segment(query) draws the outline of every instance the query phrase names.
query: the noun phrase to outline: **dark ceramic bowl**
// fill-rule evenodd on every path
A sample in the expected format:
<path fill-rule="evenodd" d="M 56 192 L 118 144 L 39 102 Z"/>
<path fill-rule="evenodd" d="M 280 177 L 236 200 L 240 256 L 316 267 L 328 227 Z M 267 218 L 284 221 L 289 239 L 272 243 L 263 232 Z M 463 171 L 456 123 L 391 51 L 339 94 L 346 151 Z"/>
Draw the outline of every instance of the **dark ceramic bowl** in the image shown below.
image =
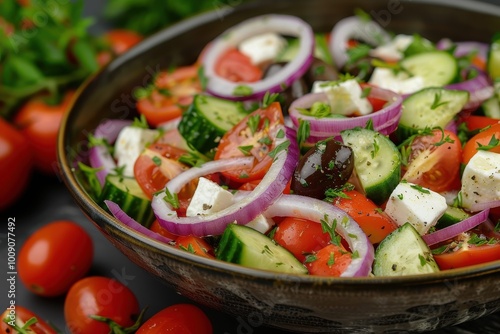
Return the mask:
<path fill-rule="evenodd" d="M 373 15 L 382 26 L 391 31 L 410 34 L 415 32 L 434 40 L 444 37 L 460 40 L 476 40 L 488 42 L 494 32 L 500 31 L 500 8 L 471 1 L 435 1 L 311 0 L 280 1 L 272 0 L 232 7 L 227 6 L 183 22 L 153 36 L 111 64 L 86 83 L 80 91 L 70 112 L 63 121 L 58 147 L 62 176 L 70 192 L 83 211 L 107 239 L 134 262 L 193 300 L 223 312 L 287 330 L 301 332 L 378 332 L 403 330 L 424 331 L 452 325 L 489 314 L 500 309 L 500 261 L 472 267 L 426 275 L 389 278 L 327 278 L 286 275 L 251 269 L 219 261 L 205 259 L 160 243 L 139 234 L 115 220 L 91 199 L 73 167 L 77 156 L 83 157 L 87 154 L 86 137 L 104 118 L 131 118 L 136 115 L 131 96 L 133 90 L 148 83 L 154 73 L 169 66 L 193 63 L 205 44 L 227 28 L 247 18 L 266 13 L 285 13 L 302 17 L 318 31 L 329 31 L 339 19 L 353 14 L 355 8 L 361 8 Z"/>

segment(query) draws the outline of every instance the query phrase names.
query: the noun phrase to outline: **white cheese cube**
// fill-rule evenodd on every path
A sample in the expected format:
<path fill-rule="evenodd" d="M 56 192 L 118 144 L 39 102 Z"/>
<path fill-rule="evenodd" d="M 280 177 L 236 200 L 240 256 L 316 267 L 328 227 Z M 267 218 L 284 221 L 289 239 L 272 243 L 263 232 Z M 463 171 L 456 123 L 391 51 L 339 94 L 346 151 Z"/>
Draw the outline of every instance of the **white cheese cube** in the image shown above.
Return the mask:
<path fill-rule="evenodd" d="M 462 207 L 469 210 L 476 204 L 481 203 L 485 203 L 493 201 L 500 200 L 500 154 L 488 151 L 480 150 L 469 161 L 464 170 L 462 177 L 462 185 L 461 189 L 462 199 Z"/>
<path fill-rule="evenodd" d="M 425 86 L 423 77 L 418 76 L 414 76 L 410 77 L 407 73 L 400 71 L 396 73 L 391 69 L 386 68 L 376 67 L 373 72 L 370 78 L 369 83 L 379 87 L 393 91 L 399 94 L 407 94 L 415 92 L 422 89 Z"/>
<path fill-rule="evenodd" d="M 134 177 L 134 166 L 135 162 L 144 149 L 156 139 L 159 134 L 158 130 L 140 128 L 140 127 L 128 126 L 123 128 L 119 134 L 114 147 L 114 157 L 117 161 L 117 166 L 121 167 L 124 166 L 123 175 L 125 176 Z"/>
<path fill-rule="evenodd" d="M 216 183 L 205 178 L 201 177 L 199 179 L 197 187 L 188 207 L 187 206 L 186 216 L 208 215 L 222 210 L 231 205 L 233 201 L 233 194 Z"/>
<path fill-rule="evenodd" d="M 279 35 L 275 33 L 265 33 L 263 34 L 257 35 L 247 39 L 240 44 L 238 48 L 240 52 L 241 52 L 250 58 L 252 63 L 256 65 L 260 64 L 267 61 L 274 61 L 277 57 L 285 47 L 287 43 L 285 39 Z"/>
<path fill-rule="evenodd" d="M 403 57 L 403 53 L 406 49 L 413 41 L 413 36 L 409 35 L 404 35 L 400 34 L 395 36 L 389 43 L 381 45 L 371 50 L 370 51 L 370 56 L 382 59 L 386 61 L 400 61 Z"/>
<path fill-rule="evenodd" d="M 363 91 L 358 82 L 354 79 L 350 79 L 342 82 L 338 82 L 318 81 L 313 83 L 312 93 L 324 92 L 327 96 L 333 114 L 346 115 L 358 114 L 359 115 L 366 115 L 371 113 L 373 109 L 370 103 L 366 97 L 362 97 Z"/>
<path fill-rule="evenodd" d="M 267 233 L 274 225 L 275 224 L 273 220 L 271 218 L 267 218 L 261 214 L 254 219 L 245 225 L 252 228 L 262 233 L 263 234 Z"/>
<path fill-rule="evenodd" d="M 446 198 L 433 191 L 408 182 L 401 182 L 394 190 L 388 200 L 385 211 L 400 227 L 407 222 L 413 225 L 418 232 L 422 235 L 426 234 L 430 228 L 434 226 L 447 209 Z"/>

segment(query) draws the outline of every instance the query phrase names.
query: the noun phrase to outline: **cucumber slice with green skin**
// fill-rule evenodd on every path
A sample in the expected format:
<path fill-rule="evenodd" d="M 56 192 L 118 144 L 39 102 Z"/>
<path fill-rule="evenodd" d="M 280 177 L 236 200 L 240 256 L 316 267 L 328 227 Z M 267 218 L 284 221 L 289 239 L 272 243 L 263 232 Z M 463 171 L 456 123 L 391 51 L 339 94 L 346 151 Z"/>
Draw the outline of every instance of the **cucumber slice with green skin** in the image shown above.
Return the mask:
<path fill-rule="evenodd" d="M 450 226 L 470 217 L 470 214 L 469 214 L 462 209 L 457 207 L 448 206 L 447 210 L 445 212 L 439 219 L 436 225 L 436 228 L 439 229 L 449 226 Z"/>
<path fill-rule="evenodd" d="M 177 129 L 189 145 L 204 154 L 217 146 L 221 137 L 243 119 L 247 114 L 241 103 L 231 101 L 204 95 L 198 95 L 194 97 L 193 102 L 188 109 L 183 114 Z"/>
<path fill-rule="evenodd" d="M 114 202 L 119 205 L 122 210 L 129 216 L 142 225 L 149 228 L 155 218 L 151 205 L 151 201 L 144 193 L 135 179 L 135 178 L 113 175 L 109 174 L 106 178 L 105 183 L 102 190 L 100 203 L 103 208 L 107 210 L 107 206 L 104 204 L 104 200 L 109 200 Z"/>
<path fill-rule="evenodd" d="M 439 268 L 432 255 L 431 250 L 413 226 L 409 223 L 405 223 L 386 237 L 379 245 L 375 253 L 375 257 L 373 267 L 373 274 L 376 276 L 400 276 L 438 272 Z"/>
<path fill-rule="evenodd" d="M 496 95 L 486 100 L 482 103 L 481 108 L 485 116 L 492 118 L 499 119 L 500 119 L 500 100 Z"/>
<path fill-rule="evenodd" d="M 424 87 L 428 87 L 435 86 L 440 87 L 452 83 L 458 75 L 458 66 L 457 61 L 453 55 L 445 51 L 430 51 L 412 55 L 401 60 L 400 62 L 400 66 L 412 75 L 422 77 L 424 82 Z"/>
<path fill-rule="evenodd" d="M 272 239 L 249 227 L 235 224 L 229 224 L 222 235 L 218 248 L 216 250 L 216 255 L 217 259 L 242 265 L 248 267 L 273 271 L 282 273 L 307 274 L 308 270 L 295 256 L 283 247 L 275 243 Z"/>
<path fill-rule="evenodd" d="M 359 181 L 365 192 L 366 196 L 379 205 L 388 199 L 390 195 L 399 182 L 401 177 L 401 155 L 394 143 L 385 136 L 375 131 L 362 128 L 356 128 L 348 130 L 341 131 L 342 141 L 354 151 L 354 167 Z"/>
<path fill-rule="evenodd" d="M 403 140 L 416 133 L 427 128 L 431 128 L 440 127 L 444 129 L 463 108 L 469 99 L 469 91 L 453 90 L 437 87 L 425 88 L 413 94 L 404 100 L 402 106 L 402 113 L 396 133 L 398 140 Z"/>
<path fill-rule="evenodd" d="M 488 52 L 487 65 L 487 71 L 490 77 L 495 81 L 500 80 L 500 33 L 497 33 L 493 38 Z"/>

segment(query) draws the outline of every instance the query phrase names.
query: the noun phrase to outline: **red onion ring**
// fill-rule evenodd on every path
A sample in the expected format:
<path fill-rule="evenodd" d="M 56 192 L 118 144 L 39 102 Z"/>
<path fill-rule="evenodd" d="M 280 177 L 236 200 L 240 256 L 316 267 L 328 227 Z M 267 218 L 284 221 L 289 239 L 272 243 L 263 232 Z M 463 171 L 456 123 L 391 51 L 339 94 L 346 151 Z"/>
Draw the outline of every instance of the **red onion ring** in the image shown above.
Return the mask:
<path fill-rule="evenodd" d="M 109 200 L 104 200 L 104 202 L 114 217 L 125 225 L 148 237 L 164 243 L 168 243 L 172 241 L 172 240 L 149 229 L 139 223 L 129 216 L 122 210 L 118 204 Z"/>
<path fill-rule="evenodd" d="M 295 136 L 295 131 L 280 125 L 276 134 L 280 133 L 286 129 L 286 135 L 281 138 L 275 137 L 275 148 L 289 140 L 288 148 L 277 153 L 269 170 L 256 188 L 247 196 L 241 201 L 235 202 L 225 209 L 210 215 L 191 217 L 178 217 L 176 212 L 172 209 L 171 205 L 164 200 L 165 192 L 161 192 L 153 197 L 152 204 L 153 210 L 161 226 L 173 233 L 179 235 L 187 235 L 191 234 L 196 236 L 221 235 L 228 224 L 235 222 L 239 224 L 246 224 L 271 205 L 282 193 L 288 181 L 289 181 L 298 162 L 299 152 Z M 166 186 L 171 193 L 175 193 L 174 186 L 178 189 L 182 183 L 186 182 L 188 178 L 181 174 L 170 181 Z M 195 174 L 201 174 L 202 170 L 198 170 Z M 177 178 L 183 179 L 180 183 Z M 203 165 L 200 169 L 204 169 Z"/>
<path fill-rule="evenodd" d="M 377 87 L 371 87 L 370 96 L 391 102 L 380 110 L 367 115 L 344 118 L 318 118 L 301 114 L 299 108 L 310 108 L 314 102 L 324 102 L 328 103 L 328 99 L 325 93 L 313 93 L 307 94 L 295 100 L 290 106 L 288 111 L 291 120 L 296 128 L 299 126 L 299 120 L 308 121 L 310 125 L 310 139 L 322 139 L 339 136 L 341 131 L 357 127 L 364 127 L 371 118 L 375 130 L 385 135 L 392 133 L 397 127 L 401 115 L 402 97 L 395 92 Z"/>
<path fill-rule="evenodd" d="M 340 20 L 336 23 L 331 32 L 331 36 L 329 46 L 330 51 L 332 55 L 337 68 L 342 68 L 348 60 L 347 51 L 347 42 L 351 39 L 357 39 L 376 46 L 388 43 L 391 39 L 390 35 L 378 24 L 374 21 L 368 21 L 356 16 L 352 16 Z"/>
<path fill-rule="evenodd" d="M 202 61 L 207 80 L 207 92 L 215 96 L 236 100 L 261 99 L 266 92 L 273 93 L 281 92 L 295 81 L 304 75 L 312 62 L 314 49 L 314 32 L 308 23 L 295 16 L 270 14 L 252 18 L 242 22 L 228 29 L 210 44 L 204 54 Z M 215 71 L 215 65 L 221 55 L 228 49 L 236 46 L 247 38 L 267 32 L 276 32 L 281 34 L 295 36 L 300 39 L 300 47 L 295 58 L 274 75 L 257 82 L 249 83 L 242 82 L 236 83 L 225 79 L 217 75 Z M 251 91 L 248 95 L 238 96 L 233 93 L 240 86 L 245 86 Z"/>
<path fill-rule="evenodd" d="M 454 42 L 449 39 L 445 38 L 440 40 L 436 44 L 436 48 L 440 50 L 445 50 L 451 48 L 452 46 L 456 46 L 456 49 L 454 51 L 454 56 L 458 57 L 462 57 L 474 51 L 477 51 L 477 54 L 482 60 L 486 62 L 489 48 L 489 45 L 485 43 L 474 41 L 468 41 Z"/>
<path fill-rule="evenodd" d="M 341 274 L 341 277 L 352 277 L 369 276 L 374 257 L 374 249 L 368 238 L 356 222 L 347 214 L 342 210 L 327 202 L 305 196 L 295 195 L 281 195 L 263 214 L 268 217 L 296 217 L 318 222 L 327 216 L 329 221 L 337 220 L 336 232 L 346 240 L 352 252 L 357 252 L 359 257 L 353 258 L 351 263 L 347 269 Z"/>
<path fill-rule="evenodd" d="M 477 109 L 484 101 L 493 96 L 494 92 L 493 84 L 491 80 L 486 73 L 482 71 L 478 71 L 477 77 L 462 82 L 451 84 L 446 86 L 447 89 L 462 90 L 468 91 L 470 95 L 469 100 L 464 107 L 461 113 L 467 114 Z"/>
<path fill-rule="evenodd" d="M 436 231 L 432 233 L 422 236 L 425 242 L 430 246 L 450 239 L 477 226 L 488 219 L 489 209 L 486 209 L 460 222 Z"/>
<path fill-rule="evenodd" d="M 103 186 L 107 175 L 114 169 L 117 167 L 115 161 L 109 152 L 108 148 L 103 145 L 97 145 L 90 148 L 89 153 L 89 162 L 91 167 L 96 168 L 102 168 L 96 174 L 101 186 Z M 130 125 L 133 122 L 129 120 L 118 120 L 114 119 L 112 120 L 105 120 L 99 124 L 94 133 L 94 138 L 99 139 L 105 139 L 110 144 L 114 143 L 122 129 L 126 126 Z"/>
<path fill-rule="evenodd" d="M 469 208 L 467 209 L 471 211 L 471 212 L 475 212 L 479 211 L 493 208 L 498 207 L 500 206 L 500 200 L 494 200 L 496 201 L 484 202 L 480 202 L 471 204 Z"/>

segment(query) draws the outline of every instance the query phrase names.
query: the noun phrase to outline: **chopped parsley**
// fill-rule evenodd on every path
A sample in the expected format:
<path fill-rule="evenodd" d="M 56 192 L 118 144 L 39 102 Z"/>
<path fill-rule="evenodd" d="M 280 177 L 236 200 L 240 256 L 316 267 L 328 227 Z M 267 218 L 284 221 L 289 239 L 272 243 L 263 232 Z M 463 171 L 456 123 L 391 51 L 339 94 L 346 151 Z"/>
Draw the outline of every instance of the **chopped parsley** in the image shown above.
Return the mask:
<path fill-rule="evenodd" d="M 236 87 L 235 88 L 233 91 L 233 95 L 238 96 L 248 96 L 252 94 L 253 93 L 253 89 L 249 86 L 245 85 L 240 85 Z"/>

